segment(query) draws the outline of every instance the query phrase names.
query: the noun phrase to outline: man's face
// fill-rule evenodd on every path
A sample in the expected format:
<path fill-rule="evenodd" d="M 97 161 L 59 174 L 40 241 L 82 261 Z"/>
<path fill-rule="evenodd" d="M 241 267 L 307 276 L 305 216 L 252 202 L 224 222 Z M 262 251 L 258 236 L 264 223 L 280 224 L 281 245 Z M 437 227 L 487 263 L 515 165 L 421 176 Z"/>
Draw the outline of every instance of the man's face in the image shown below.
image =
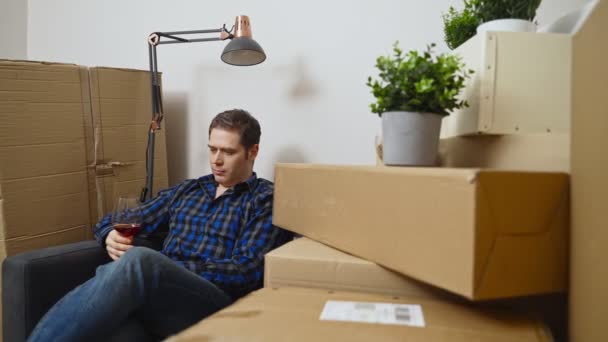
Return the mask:
<path fill-rule="evenodd" d="M 239 132 L 235 130 L 227 130 L 219 128 L 213 128 L 210 134 L 208 148 L 209 146 L 209 156 L 210 164 L 215 180 L 224 187 L 231 187 L 246 180 L 251 176 L 253 168 L 253 163 L 259 148 L 257 144 L 253 146 L 247 152 L 240 142 Z"/>

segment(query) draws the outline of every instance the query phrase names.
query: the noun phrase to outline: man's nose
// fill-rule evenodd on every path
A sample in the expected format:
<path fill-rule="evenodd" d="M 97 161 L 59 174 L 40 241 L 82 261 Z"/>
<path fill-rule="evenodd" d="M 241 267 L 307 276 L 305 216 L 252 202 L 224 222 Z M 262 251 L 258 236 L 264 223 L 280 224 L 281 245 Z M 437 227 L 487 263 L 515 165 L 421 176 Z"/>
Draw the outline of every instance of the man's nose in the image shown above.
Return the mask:
<path fill-rule="evenodd" d="M 220 151 L 217 151 L 213 156 L 213 161 L 215 164 L 219 164 L 219 165 L 223 164 L 223 159 L 222 155 Z"/>

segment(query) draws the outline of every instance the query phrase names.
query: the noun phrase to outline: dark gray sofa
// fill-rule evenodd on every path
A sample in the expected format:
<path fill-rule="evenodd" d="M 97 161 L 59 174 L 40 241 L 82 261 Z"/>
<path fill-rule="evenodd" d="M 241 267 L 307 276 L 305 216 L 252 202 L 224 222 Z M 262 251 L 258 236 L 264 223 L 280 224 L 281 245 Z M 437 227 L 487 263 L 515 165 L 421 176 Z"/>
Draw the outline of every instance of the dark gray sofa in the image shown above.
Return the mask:
<path fill-rule="evenodd" d="M 3 341 L 8 342 L 20 342 L 25 341 L 37 323 L 50 308 L 56 302 L 68 292 L 93 276 L 98 266 L 111 261 L 104 248 L 95 241 L 91 240 L 36 250 L 19 254 L 6 258 L 2 265 L 2 303 Z M 135 245 L 145 246 L 156 249 L 160 249 L 162 240 L 156 239 L 136 239 Z M 125 341 L 136 340 L 133 336 L 122 336 Z"/>

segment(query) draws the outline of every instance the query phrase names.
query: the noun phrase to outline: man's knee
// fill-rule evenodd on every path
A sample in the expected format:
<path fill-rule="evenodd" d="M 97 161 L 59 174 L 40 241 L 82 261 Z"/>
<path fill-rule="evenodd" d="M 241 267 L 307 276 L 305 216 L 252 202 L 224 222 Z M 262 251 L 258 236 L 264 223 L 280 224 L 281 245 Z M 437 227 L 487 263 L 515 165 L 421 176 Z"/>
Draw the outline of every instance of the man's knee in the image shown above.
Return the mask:
<path fill-rule="evenodd" d="M 138 263 L 146 263 L 152 259 L 157 258 L 159 253 L 147 247 L 142 247 L 136 246 L 131 248 L 122 255 L 119 260 L 120 262 L 129 264 Z"/>

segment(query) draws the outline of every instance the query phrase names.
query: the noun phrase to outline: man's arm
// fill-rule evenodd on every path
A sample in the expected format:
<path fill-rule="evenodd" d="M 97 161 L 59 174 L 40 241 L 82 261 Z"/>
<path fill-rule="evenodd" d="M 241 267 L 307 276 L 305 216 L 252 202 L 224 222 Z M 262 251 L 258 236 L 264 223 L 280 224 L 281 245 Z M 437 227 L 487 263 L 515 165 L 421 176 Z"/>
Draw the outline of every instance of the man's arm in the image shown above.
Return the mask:
<path fill-rule="evenodd" d="M 259 202 L 259 206 L 248 221 L 234 247 L 232 257 L 227 259 L 209 259 L 205 262 L 196 265 L 196 272 L 228 292 L 233 298 L 238 297 L 258 287 L 261 282 L 263 274 L 264 256 L 268 251 L 289 239 L 291 233 L 272 225 L 272 193 L 268 193 Z"/>
<path fill-rule="evenodd" d="M 142 230 L 137 234 L 144 235 L 148 235 L 152 233 L 160 227 L 168 223 L 170 203 L 181 184 L 180 185 L 160 191 L 158 195 L 146 202 L 141 206 L 142 212 Z M 109 213 L 95 226 L 93 230 L 95 238 L 101 245 L 105 245 L 107 236 L 113 229 L 111 219 L 111 213 Z"/>

